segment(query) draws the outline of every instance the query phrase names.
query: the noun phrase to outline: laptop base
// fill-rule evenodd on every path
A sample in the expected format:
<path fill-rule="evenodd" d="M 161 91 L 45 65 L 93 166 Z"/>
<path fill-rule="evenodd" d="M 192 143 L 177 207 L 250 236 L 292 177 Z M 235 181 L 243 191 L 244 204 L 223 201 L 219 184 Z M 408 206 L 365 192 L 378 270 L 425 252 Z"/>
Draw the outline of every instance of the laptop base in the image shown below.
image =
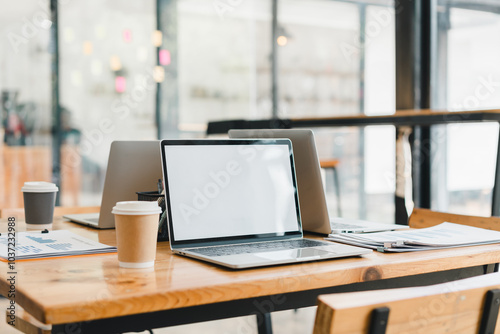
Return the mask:
<path fill-rule="evenodd" d="M 213 263 L 225 267 L 233 269 L 243 269 L 288 264 L 300 263 L 357 256 L 373 252 L 369 249 L 335 243 L 325 242 L 326 246 L 308 248 L 260 252 L 261 253 L 245 254 L 229 255 L 214 257 L 205 256 L 186 250 L 173 250 L 174 253 L 185 256 Z"/>
<path fill-rule="evenodd" d="M 81 214 L 73 214 L 65 215 L 62 217 L 68 220 L 68 221 L 82 225 L 88 226 L 97 229 L 112 229 L 115 227 L 103 227 L 99 225 L 99 213 L 85 213 Z"/>

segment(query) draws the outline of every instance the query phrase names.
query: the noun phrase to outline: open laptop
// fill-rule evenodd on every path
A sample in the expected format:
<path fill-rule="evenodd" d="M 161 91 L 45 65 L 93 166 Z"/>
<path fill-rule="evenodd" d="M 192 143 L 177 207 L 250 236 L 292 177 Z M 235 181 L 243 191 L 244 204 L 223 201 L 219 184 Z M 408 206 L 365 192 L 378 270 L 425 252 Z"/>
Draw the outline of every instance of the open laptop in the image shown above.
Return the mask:
<path fill-rule="evenodd" d="M 157 189 L 158 180 L 162 178 L 161 158 L 160 156 L 159 141 L 155 141 L 115 141 L 111 143 L 110 151 L 99 213 L 74 214 L 62 216 L 70 221 L 101 229 L 115 228 L 114 217 L 111 211 L 116 202 L 123 201 L 137 200 L 137 191 L 153 191 Z"/>
<path fill-rule="evenodd" d="M 300 208 L 302 216 L 303 228 L 307 231 L 324 234 L 337 233 L 356 233 L 386 231 L 397 229 L 409 228 L 408 226 L 389 224 L 335 217 L 329 217 L 317 151 L 313 131 L 309 129 L 261 129 L 257 130 L 230 130 L 228 134 L 232 138 L 287 138 L 292 141 L 295 160 L 298 187 L 300 198 Z"/>
<path fill-rule="evenodd" d="M 287 139 L 248 140 L 199 140 L 161 140 L 161 149 L 171 250 L 175 253 L 237 269 L 287 263 L 293 263 L 366 254 L 367 249 L 303 238 L 291 142 Z"/>

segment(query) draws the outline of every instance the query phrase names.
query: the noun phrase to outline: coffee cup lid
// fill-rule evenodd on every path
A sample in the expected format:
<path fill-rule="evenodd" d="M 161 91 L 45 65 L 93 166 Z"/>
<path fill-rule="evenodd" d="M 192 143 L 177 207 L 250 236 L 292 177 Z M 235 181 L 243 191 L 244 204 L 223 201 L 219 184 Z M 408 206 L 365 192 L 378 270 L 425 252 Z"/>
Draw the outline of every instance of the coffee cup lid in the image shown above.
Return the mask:
<path fill-rule="evenodd" d="M 40 181 L 36 181 L 34 182 L 25 182 L 23 187 L 21 188 L 22 192 L 32 192 L 39 193 L 52 192 L 56 192 L 58 191 L 58 187 L 53 183 Z"/>
<path fill-rule="evenodd" d="M 112 212 L 113 214 L 128 215 L 141 215 L 154 214 L 161 213 L 161 209 L 158 205 L 156 201 L 125 201 L 123 202 L 117 202 L 115 206 L 113 207 Z"/>

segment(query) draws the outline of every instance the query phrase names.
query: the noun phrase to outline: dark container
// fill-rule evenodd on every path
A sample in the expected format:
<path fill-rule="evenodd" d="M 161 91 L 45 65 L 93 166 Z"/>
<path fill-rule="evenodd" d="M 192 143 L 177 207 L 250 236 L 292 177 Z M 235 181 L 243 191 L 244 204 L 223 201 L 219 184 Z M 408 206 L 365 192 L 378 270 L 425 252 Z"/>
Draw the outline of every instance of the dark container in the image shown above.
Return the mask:
<path fill-rule="evenodd" d="M 159 193 L 156 191 L 149 191 L 147 192 L 137 192 L 139 202 L 140 201 L 156 201 L 160 207 L 162 211 L 160 215 L 158 229 L 158 234 L 157 241 L 169 241 L 168 233 L 168 229 L 166 221 L 166 211 L 165 198 L 164 194 Z"/>
<path fill-rule="evenodd" d="M 54 208 L 56 197 L 56 192 L 23 192 L 24 200 L 25 223 L 35 225 L 46 224 L 52 224 L 53 218 Z"/>

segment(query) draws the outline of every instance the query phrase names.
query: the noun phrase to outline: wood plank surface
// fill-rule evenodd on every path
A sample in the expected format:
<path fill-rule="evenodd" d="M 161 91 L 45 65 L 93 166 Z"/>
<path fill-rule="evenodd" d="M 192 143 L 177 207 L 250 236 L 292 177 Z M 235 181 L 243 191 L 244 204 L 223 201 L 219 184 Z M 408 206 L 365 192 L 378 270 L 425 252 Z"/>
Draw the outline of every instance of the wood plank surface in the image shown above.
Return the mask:
<path fill-rule="evenodd" d="M 500 262 L 500 245 L 489 245 L 434 251 L 418 252 L 407 254 L 384 254 L 375 252 L 361 257 L 270 267 L 248 270 L 232 270 L 172 254 L 168 242 L 160 242 L 157 249 L 157 256 L 154 269 L 148 270 L 119 268 L 116 254 L 16 262 L 16 302 L 35 318 L 45 324 L 56 324 L 112 317 L 255 297 L 307 290 L 387 278 L 397 277 Z M 116 245 L 114 230 L 95 230 L 57 219 L 54 224 L 54 229 L 67 229 L 86 237 L 107 244 Z M 0 263 L 0 293 L 5 296 L 9 291 L 7 263 Z M 8 224 L 3 219 L 0 223 L 0 231 L 5 231 Z M 22 222 L 17 222 L 17 232 L 26 228 Z"/>
<path fill-rule="evenodd" d="M 99 213 L 101 207 L 97 206 L 80 207 L 72 206 L 56 206 L 54 209 L 54 217 L 62 216 L 65 215 L 70 214 L 93 213 Z M 18 219 L 24 219 L 25 215 L 24 212 L 24 208 L 13 208 L 11 209 L 0 209 L 0 218 L 16 217 Z"/>
<path fill-rule="evenodd" d="M 15 322 L 8 324 L 23 333 L 28 334 L 52 334 L 52 326 L 44 324 L 35 319 L 21 308 L 17 305 L 15 315 Z M 9 318 L 10 314 L 8 310 L 6 312 L 7 322 L 9 322 Z"/>
<path fill-rule="evenodd" d="M 357 334 L 368 333 L 372 310 L 378 307 L 389 307 L 389 313 L 387 333 L 422 333 L 431 334 L 454 333 L 478 333 L 485 299 L 486 291 L 493 289 L 500 289 L 500 273 L 494 273 L 437 285 L 399 289 L 357 292 L 320 296 L 314 330 L 314 334 Z M 500 319 L 498 319 L 495 333 L 500 333 Z"/>

